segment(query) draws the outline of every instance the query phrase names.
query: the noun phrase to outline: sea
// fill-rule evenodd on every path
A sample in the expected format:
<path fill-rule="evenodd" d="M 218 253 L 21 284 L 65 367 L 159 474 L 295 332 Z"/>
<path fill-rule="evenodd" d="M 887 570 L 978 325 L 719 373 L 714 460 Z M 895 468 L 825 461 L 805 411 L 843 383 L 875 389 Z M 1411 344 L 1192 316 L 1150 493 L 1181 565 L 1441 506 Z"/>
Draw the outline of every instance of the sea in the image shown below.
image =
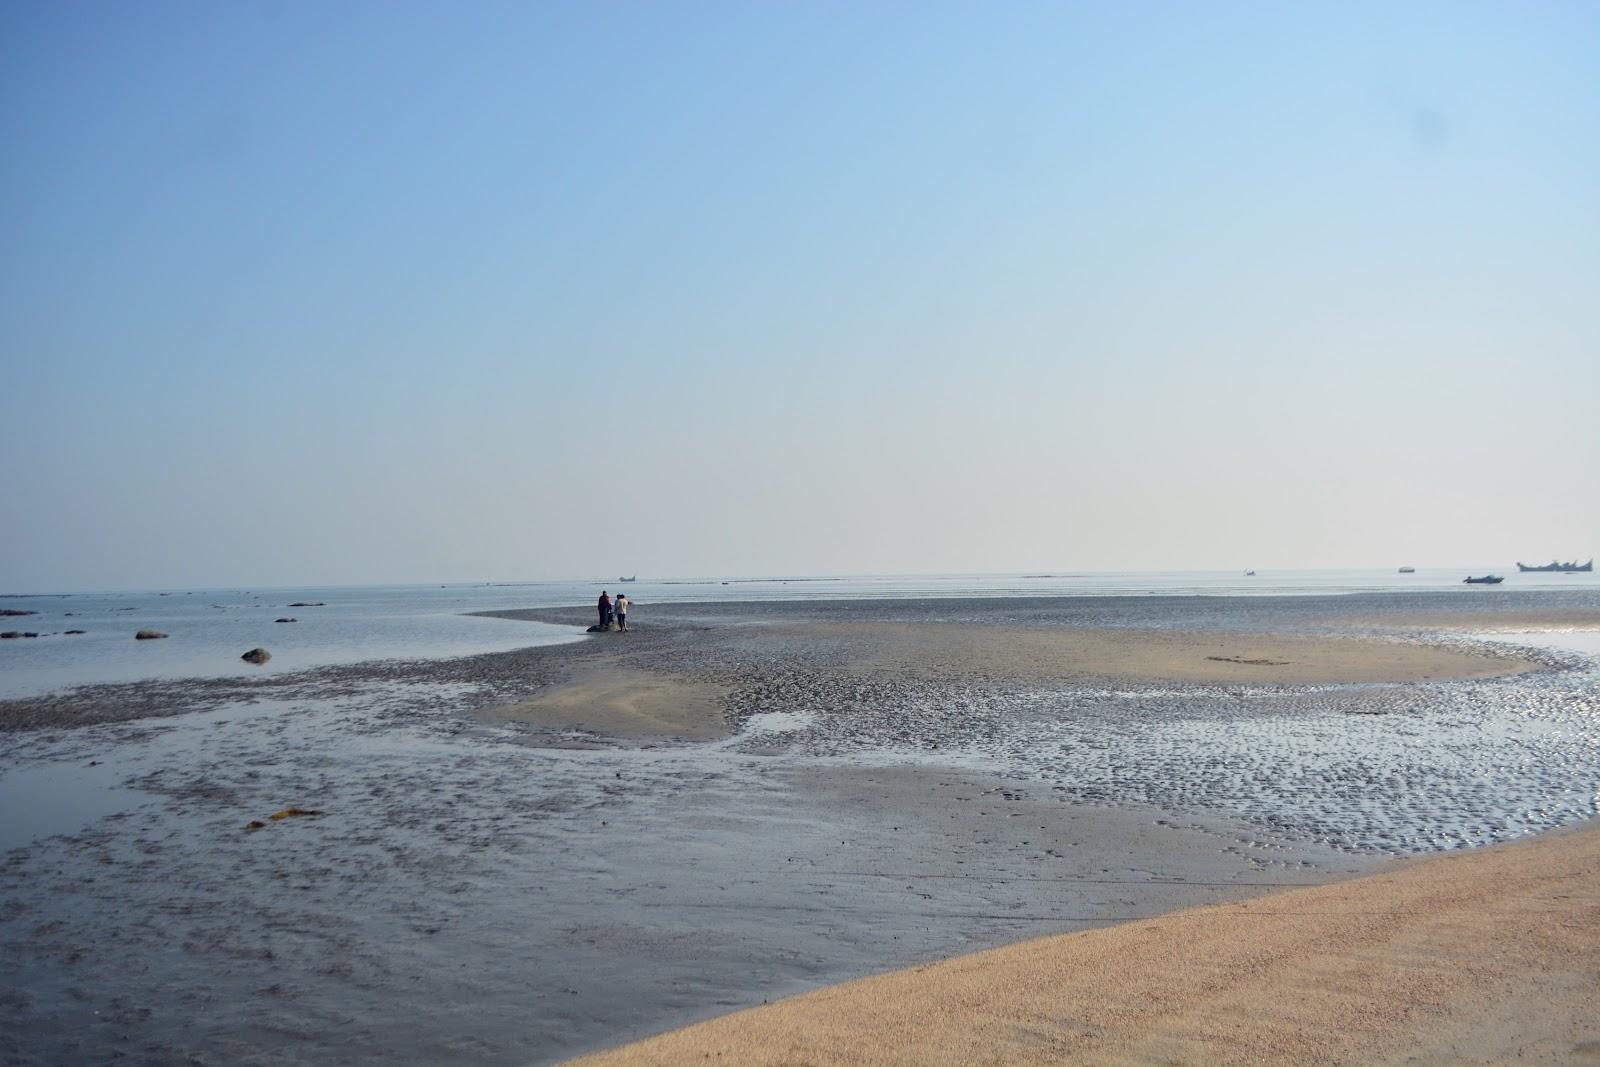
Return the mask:
<path fill-rule="evenodd" d="M 31 611 L 33 615 L 0 618 L 0 630 L 40 635 L 0 640 L 0 699 L 37 696 L 81 685 L 198 677 L 253 676 L 372 661 L 441 659 L 577 640 L 582 628 L 482 617 L 473 613 L 511 609 L 592 605 L 602 590 L 628 593 L 641 624 L 654 603 L 681 602 L 825 599 L 1044 596 L 1144 597 L 1149 596 L 1269 597 L 1462 590 L 1493 599 L 1533 592 L 1600 590 L 1595 574 L 1519 573 L 1485 567 L 1397 570 L 1184 571 L 832 576 L 750 576 L 694 578 L 581 579 L 550 581 L 73 593 L 0 594 L 0 609 Z M 1464 586 L 1463 577 L 1494 572 L 1506 579 L 1498 586 Z M 257 667 L 238 658 L 257 646 L 268 649 L 272 659 Z M 135 640 L 141 628 L 165 633 L 165 640 Z"/>

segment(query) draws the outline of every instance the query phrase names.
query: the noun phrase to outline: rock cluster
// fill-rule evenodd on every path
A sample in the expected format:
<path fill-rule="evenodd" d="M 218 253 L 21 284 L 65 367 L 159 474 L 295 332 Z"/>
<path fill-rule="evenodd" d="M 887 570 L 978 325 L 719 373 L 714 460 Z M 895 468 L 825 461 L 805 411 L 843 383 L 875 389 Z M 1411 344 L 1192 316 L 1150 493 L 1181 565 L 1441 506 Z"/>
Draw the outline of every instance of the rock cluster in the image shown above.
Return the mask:
<path fill-rule="evenodd" d="M 140 629 L 135 635 L 136 640 L 142 640 L 163 639 L 168 637 L 168 635 L 159 631 L 147 629 Z"/>
<path fill-rule="evenodd" d="M 258 647 L 250 650 L 243 654 L 240 658 L 245 661 L 255 664 L 262 664 L 268 661 L 271 657 L 270 652 L 263 648 Z"/>

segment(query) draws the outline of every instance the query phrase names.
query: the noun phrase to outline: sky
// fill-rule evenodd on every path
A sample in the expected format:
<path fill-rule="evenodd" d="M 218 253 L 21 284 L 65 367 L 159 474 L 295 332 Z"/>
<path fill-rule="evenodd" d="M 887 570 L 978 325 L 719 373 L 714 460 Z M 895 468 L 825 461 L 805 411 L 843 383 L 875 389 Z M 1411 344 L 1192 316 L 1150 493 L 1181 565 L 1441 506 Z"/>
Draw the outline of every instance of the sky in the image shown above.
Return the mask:
<path fill-rule="evenodd" d="M 1600 552 L 1600 5 L 1589 3 L 745 3 L 97 2 L 0 4 L 0 592 L 553 578 L 1491 565 Z"/>

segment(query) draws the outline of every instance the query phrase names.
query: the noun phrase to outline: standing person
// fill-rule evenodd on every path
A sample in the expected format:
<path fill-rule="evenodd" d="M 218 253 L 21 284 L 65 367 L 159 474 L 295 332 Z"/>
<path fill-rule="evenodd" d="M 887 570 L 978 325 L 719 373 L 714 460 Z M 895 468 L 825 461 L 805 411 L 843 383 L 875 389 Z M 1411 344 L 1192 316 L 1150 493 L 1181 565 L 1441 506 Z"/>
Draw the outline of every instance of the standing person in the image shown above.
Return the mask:
<path fill-rule="evenodd" d="M 598 600 L 599 628 L 603 630 L 607 629 L 609 624 L 612 610 L 612 604 L 607 592 L 603 590 Z"/>
<path fill-rule="evenodd" d="M 631 604 L 625 593 L 620 593 L 613 604 L 617 620 L 622 631 L 627 632 L 627 615 Z"/>

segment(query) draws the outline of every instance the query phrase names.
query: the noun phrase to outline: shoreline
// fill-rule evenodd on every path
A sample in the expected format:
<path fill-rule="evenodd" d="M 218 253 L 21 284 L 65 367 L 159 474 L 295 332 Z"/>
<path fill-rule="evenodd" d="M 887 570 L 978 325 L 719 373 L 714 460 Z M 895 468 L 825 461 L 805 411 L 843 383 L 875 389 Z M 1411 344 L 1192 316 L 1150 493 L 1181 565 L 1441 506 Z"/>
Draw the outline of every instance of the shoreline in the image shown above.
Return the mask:
<path fill-rule="evenodd" d="M 249 682 L 157 683 L 81 690 L 30 705 L 0 704 L 0 794 L 8 811 L 49 829 L 0 855 L 0 968 L 17 975 L 18 997 L 0 995 L 0 1060 L 232 1058 L 546 1063 L 829 984 L 1060 932 L 1088 931 L 1394 868 L 1404 857 L 1455 850 L 1593 818 L 1593 784 L 1591 708 L 1600 683 L 1593 661 L 1347 618 L 1353 612 L 1390 616 L 1417 603 L 1370 598 L 1289 603 L 1033 599 L 640 605 L 630 633 L 443 661 L 374 663 Z M 1367 665 L 1378 651 L 1413 670 L 1443 654 L 1493 669 L 1467 680 L 1274 681 L 1258 672 Z M 511 617 L 587 625 L 587 608 L 513 611 Z M 204 1002 L 212 1027 L 195 1035 L 187 1005 Z M 267 817 L 292 806 L 324 813 L 277 823 Z"/>
<path fill-rule="evenodd" d="M 1196 907 L 1098 930 L 1055 935 L 835 985 L 569 1061 L 575 1067 L 622 1067 L 718 1059 L 744 1064 L 907 1065 L 985 1062 L 1073 1064 L 1439 1062 L 1563 1064 L 1600 1061 L 1600 1019 L 1591 999 L 1600 984 L 1600 900 L 1592 892 L 1600 871 L 1600 823 L 1593 821 L 1528 840 L 1408 863 L 1396 870 L 1231 903 Z"/>
<path fill-rule="evenodd" d="M 1233 618 L 1238 634 L 1249 634 L 1262 614 L 1279 615 L 1289 634 L 1374 637 L 1427 642 L 1448 631 L 1492 633 L 1547 628 L 1600 629 L 1600 607 L 1570 605 L 1572 591 L 1531 591 L 1491 599 L 1449 588 L 1442 590 L 1235 595 L 1221 594 L 956 596 L 670 601 L 641 604 L 634 623 L 650 631 L 657 620 L 710 626 L 745 625 L 758 620 L 802 622 L 967 622 L 1011 614 L 1021 623 L 1042 622 L 1049 626 L 1117 631 L 1161 626 L 1174 613 L 1207 630 L 1206 616 Z M 65 684 L 45 692 L 0 696 L 0 733 L 17 728 L 131 720 L 211 707 L 260 694 L 325 691 L 384 677 L 402 681 L 440 677 L 468 679 L 503 674 L 496 665 L 529 658 L 542 663 L 535 645 L 463 654 L 436 659 L 371 659 L 265 672 L 237 670 L 230 652 L 228 673 Z M 592 606 L 467 611 L 461 616 L 554 623 L 583 629 L 593 622 Z M 576 645 L 589 643 L 575 630 Z M 1549 602 L 1530 608 L 1530 598 Z"/>

